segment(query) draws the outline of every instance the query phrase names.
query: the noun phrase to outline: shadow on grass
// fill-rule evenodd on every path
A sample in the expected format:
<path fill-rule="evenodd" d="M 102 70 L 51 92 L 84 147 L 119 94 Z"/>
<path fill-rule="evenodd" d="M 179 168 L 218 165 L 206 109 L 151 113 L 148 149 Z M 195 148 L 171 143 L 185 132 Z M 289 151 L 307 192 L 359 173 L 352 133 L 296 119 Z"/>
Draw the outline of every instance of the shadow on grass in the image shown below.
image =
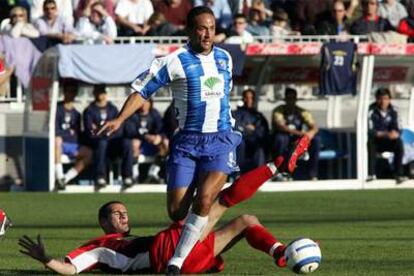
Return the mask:
<path fill-rule="evenodd" d="M 56 274 L 51 271 L 43 270 L 24 270 L 17 269 L 13 270 L 0 270 L 0 275 L 49 275 Z"/>

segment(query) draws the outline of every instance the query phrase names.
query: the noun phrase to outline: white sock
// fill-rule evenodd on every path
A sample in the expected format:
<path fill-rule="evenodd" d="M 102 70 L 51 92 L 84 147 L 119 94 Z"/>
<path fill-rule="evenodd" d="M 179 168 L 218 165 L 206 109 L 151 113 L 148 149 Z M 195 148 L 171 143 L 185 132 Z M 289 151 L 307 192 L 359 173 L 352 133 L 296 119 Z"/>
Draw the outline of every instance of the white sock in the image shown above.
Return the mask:
<path fill-rule="evenodd" d="M 132 170 L 133 176 L 134 179 L 138 179 L 139 177 L 139 163 L 135 163 L 133 166 Z"/>
<path fill-rule="evenodd" d="M 72 168 L 65 174 L 64 178 L 64 182 L 67 183 L 78 175 L 78 171 L 74 168 Z"/>
<path fill-rule="evenodd" d="M 158 177 L 158 173 L 159 173 L 161 168 L 160 167 L 160 166 L 152 164 L 149 169 L 148 173 L 149 175 L 154 177 Z"/>
<path fill-rule="evenodd" d="M 168 265 L 174 265 L 181 268 L 185 260 L 191 251 L 198 240 L 199 240 L 203 230 L 208 221 L 208 216 L 203 217 L 195 214 L 192 211 L 188 216 L 181 235 L 180 240 L 175 250 L 174 256 L 170 259 Z"/>
<path fill-rule="evenodd" d="M 63 167 L 62 163 L 59 163 L 55 164 L 55 175 L 57 179 L 63 179 L 64 177 Z"/>

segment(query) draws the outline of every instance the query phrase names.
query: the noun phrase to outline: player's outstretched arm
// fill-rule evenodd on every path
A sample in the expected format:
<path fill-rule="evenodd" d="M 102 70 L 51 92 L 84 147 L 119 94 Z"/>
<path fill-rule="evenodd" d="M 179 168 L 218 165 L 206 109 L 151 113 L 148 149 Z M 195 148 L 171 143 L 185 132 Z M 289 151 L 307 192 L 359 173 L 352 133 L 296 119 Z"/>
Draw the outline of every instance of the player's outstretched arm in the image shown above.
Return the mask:
<path fill-rule="evenodd" d="M 76 274 L 76 270 L 75 266 L 69 263 L 65 263 L 61 261 L 54 259 L 46 254 L 46 251 L 40 235 L 37 236 L 37 242 L 33 241 L 32 239 L 25 235 L 20 238 L 18 243 L 22 248 L 20 252 L 40 262 L 45 265 L 45 267 L 49 268 L 57 273 L 65 275 L 72 275 Z"/>
<path fill-rule="evenodd" d="M 117 117 L 116 119 L 107 122 L 100 128 L 96 134 L 98 135 L 98 136 L 103 134 L 104 132 L 108 136 L 109 136 L 120 128 L 123 122 L 126 120 L 138 110 L 143 104 L 144 100 L 139 93 L 133 93 L 128 96 L 128 97 Z"/>

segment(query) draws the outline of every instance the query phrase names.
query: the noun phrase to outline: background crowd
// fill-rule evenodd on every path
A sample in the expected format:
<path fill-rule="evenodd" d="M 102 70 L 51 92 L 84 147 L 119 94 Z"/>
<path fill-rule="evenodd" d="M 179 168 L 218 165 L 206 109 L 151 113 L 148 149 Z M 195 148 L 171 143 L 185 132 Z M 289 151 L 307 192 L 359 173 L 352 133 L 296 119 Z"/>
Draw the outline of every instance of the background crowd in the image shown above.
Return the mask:
<path fill-rule="evenodd" d="M 405 34 L 410 38 L 414 38 L 414 0 L 409 0 L 253 0 L 105 0 L 16 0 L 12 1 L 0 1 L 0 34 L 27 38 L 47 37 L 51 41 L 49 45 L 56 43 L 112 43 L 117 36 L 185 36 L 184 28 L 188 11 L 194 6 L 204 5 L 212 8 L 217 20 L 217 42 L 236 43 L 249 43 L 259 36 L 271 36 L 276 40 L 289 35 L 341 35 L 345 34 L 364 35 L 380 32 L 390 32 Z M 394 39 L 395 35 L 389 35 L 388 39 Z"/>

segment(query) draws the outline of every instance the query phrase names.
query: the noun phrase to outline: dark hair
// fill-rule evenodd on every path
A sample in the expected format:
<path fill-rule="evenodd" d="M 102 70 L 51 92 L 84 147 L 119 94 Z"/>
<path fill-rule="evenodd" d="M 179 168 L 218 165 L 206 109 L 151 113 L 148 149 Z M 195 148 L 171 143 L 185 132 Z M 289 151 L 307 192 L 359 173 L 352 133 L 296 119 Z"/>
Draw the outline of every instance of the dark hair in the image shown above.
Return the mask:
<path fill-rule="evenodd" d="M 43 4 L 43 8 L 44 8 L 48 5 L 50 4 L 54 4 L 56 7 L 57 5 L 55 0 L 45 0 Z"/>
<path fill-rule="evenodd" d="M 238 13 L 233 16 L 233 20 L 239 19 L 240 18 L 245 19 L 246 22 L 247 20 L 247 19 L 246 15 L 245 15 L 241 13 Z"/>
<path fill-rule="evenodd" d="M 382 96 L 386 96 L 388 95 L 391 99 L 391 93 L 389 89 L 387 88 L 379 88 L 376 92 L 375 97 L 378 98 Z"/>
<path fill-rule="evenodd" d="M 273 21 L 288 21 L 289 19 L 288 13 L 283 9 L 279 8 L 276 8 L 273 14 Z"/>
<path fill-rule="evenodd" d="M 93 90 L 93 94 L 94 94 L 106 93 L 106 85 L 102 84 L 96 84 L 98 85 L 94 85 Z"/>
<path fill-rule="evenodd" d="M 119 201 L 110 201 L 104 204 L 99 208 L 98 215 L 98 219 L 99 223 L 100 221 L 108 218 L 110 214 L 111 211 L 110 206 L 113 204 L 120 204 L 125 205 L 123 202 Z"/>
<path fill-rule="evenodd" d="M 254 90 L 250 88 L 247 89 L 246 89 L 242 92 L 242 96 L 243 98 L 245 97 L 248 92 L 249 94 L 249 92 L 253 94 L 254 98 L 256 98 L 256 94 L 255 90 Z"/>
<path fill-rule="evenodd" d="M 285 98 L 286 98 L 288 94 L 292 94 L 296 96 L 297 98 L 297 93 L 296 89 L 288 87 L 285 89 Z"/>
<path fill-rule="evenodd" d="M 187 21 L 186 26 L 188 30 L 190 30 L 194 28 L 195 24 L 195 18 L 200 15 L 203 14 L 211 14 L 214 18 L 214 14 L 213 12 L 210 8 L 203 6 L 199 6 L 192 8 L 187 15 Z"/>

